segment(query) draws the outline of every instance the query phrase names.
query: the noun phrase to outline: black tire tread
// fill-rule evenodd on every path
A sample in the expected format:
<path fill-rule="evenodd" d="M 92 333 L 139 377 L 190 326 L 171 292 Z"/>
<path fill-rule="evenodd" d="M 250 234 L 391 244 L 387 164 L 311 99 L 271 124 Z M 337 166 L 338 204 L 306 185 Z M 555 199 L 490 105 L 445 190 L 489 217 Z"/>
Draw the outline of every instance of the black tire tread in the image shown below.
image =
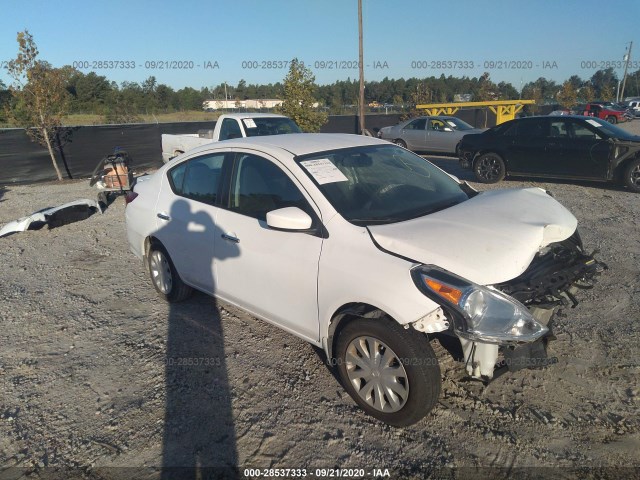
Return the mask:
<path fill-rule="evenodd" d="M 434 351 L 425 335 L 412 329 L 405 329 L 387 315 L 376 319 L 353 319 L 341 329 L 336 344 L 336 352 L 338 372 L 344 387 L 356 402 L 370 415 L 392 426 L 403 427 L 416 423 L 426 416 L 436 404 L 440 395 L 441 377 L 439 365 Z M 348 380 L 343 358 L 344 351 L 352 339 L 361 335 L 370 335 L 378 338 L 388 345 L 400 358 L 412 358 L 422 360 L 410 365 L 404 364 L 405 369 L 410 377 L 410 389 L 409 398 L 404 406 L 400 411 L 392 413 L 385 413 L 374 410 L 360 399 Z"/>
<path fill-rule="evenodd" d="M 497 183 L 501 181 L 505 178 L 506 174 L 506 165 L 504 159 L 498 154 L 494 152 L 488 152 L 479 156 L 475 161 L 473 166 L 473 170 L 476 177 L 478 181 L 482 183 L 491 184 Z M 498 158 L 502 164 L 502 172 L 497 178 L 489 180 L 483 178 L 478 175 L 477 170 L 477 166 L 480 161 L 484 158 L 490 156 L 494 156 Z"/>
<path fill-rule="evenodd" d="M 640 158 L 635 158 L 627 165 L 624 171 L 624 175 L 623 179 L 624 181 L 624 185 L 632 191 L 640 194 L 640 187 L 632 182 L 631 181 L 631 171 L 640 165 Z"/>

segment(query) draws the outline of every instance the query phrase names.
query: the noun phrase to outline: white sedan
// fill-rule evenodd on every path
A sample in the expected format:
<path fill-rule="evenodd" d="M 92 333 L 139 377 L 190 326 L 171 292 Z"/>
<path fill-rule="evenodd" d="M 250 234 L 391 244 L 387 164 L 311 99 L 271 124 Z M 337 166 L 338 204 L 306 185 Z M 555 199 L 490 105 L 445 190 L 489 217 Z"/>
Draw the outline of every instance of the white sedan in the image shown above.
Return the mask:
<path fill-rule="evenodd" d="M 440 369 L 430 342 L 436 340 L 456 345 L 470 376 L 488 381 L 496 372 L 546 364 L 546 341 L 550 332 L 546 324 L 555 306 L 573 299 L 572 284 L 588 282 L 598 271 L 598 263 L 583 253 L 573 215 L 544 191 L 536 188 L 478 192 L 413 153 L 382 140 L 352 135 L 324 134 L 298 134 L 233 140 L 208 144 L 176 157 L 134 188 L 127 198 L 126 219 L 130 250 L 146 263 L 153 285 L 162 297 L 171 302 L 185 300 L 194 288 L 229 302 L 325 350 L 349 394 L 369 414 L 391 425 L 402 426 L 420 421 L 434 406 L 440 393 Z"/>

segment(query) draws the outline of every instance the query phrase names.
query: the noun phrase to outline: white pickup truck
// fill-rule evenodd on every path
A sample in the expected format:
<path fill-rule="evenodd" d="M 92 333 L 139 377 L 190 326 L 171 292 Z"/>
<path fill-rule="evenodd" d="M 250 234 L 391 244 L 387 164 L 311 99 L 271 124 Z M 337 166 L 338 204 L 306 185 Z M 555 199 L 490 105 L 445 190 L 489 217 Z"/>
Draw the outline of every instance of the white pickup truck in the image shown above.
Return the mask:
<path fill-rule="evenodd" d="M 235 113 L 221 115 L 216 122 L 213 130 L 202 130 L 194 134 L 162 134 L 162 155 L 164 163 L 182 153 L 198 146 L 218 141 L 236 138 L 294 133 L 300 133 L 301 131 L 294 121 L 283 115 L 260 113 Z"/>

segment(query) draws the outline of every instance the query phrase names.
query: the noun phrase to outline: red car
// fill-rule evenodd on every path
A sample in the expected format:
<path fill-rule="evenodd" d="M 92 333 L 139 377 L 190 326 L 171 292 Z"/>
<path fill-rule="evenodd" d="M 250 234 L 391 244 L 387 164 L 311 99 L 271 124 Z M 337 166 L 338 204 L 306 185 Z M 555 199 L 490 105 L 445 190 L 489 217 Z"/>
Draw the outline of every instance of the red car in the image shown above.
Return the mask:
<path fill-rule="evenodd" d="M 596 117 L 607 121 L 610 123 L 614 124 L 627 121 L 624 110 L 620 110 L 598 103 L 588 103 L 585 108 L 584 115 Z"/>

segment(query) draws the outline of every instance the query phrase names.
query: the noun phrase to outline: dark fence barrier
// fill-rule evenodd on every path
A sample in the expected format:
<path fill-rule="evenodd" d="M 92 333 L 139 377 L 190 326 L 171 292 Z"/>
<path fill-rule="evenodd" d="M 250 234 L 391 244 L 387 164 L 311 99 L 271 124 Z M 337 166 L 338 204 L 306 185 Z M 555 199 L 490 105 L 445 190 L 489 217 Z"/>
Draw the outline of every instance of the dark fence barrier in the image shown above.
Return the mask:
<path fill-rule="evenodd" d="M 161 154 L 161 134 L 170 134 L 194 133 L 201 129 L 211 129 L 213 122 L 182 122 L 178 123 L 146 124 L 132 124 L 73 127 L 70 139 L 57 154 L 60 167 L 66 177 L 81 178 L 90 176 L 95 167 L 105 155 L 112 153 L 116 146 L 128 151 L 136 168 L 156 167 L 162 165 Z M 31 183 L 55 180 L 55 175 L 47 149 L 31 141 L 23 129 L 0 129 L 0 184 L 19 183 Z M 324 133 L 358 133 L 359 129 L 358 117 L 354 115 L 330 116 L 328 122 L 320 129 Z M 481 109 L 460 110 L 456 115 L 474 126 L 495 125 L 495 116 L 489 111 L 485 120 L 485 111 Z M 375 114 L 366 116 L 366 128 L 375 135 L 381 127 L 397 124 L 400 120 L 400 114 Z"/>

